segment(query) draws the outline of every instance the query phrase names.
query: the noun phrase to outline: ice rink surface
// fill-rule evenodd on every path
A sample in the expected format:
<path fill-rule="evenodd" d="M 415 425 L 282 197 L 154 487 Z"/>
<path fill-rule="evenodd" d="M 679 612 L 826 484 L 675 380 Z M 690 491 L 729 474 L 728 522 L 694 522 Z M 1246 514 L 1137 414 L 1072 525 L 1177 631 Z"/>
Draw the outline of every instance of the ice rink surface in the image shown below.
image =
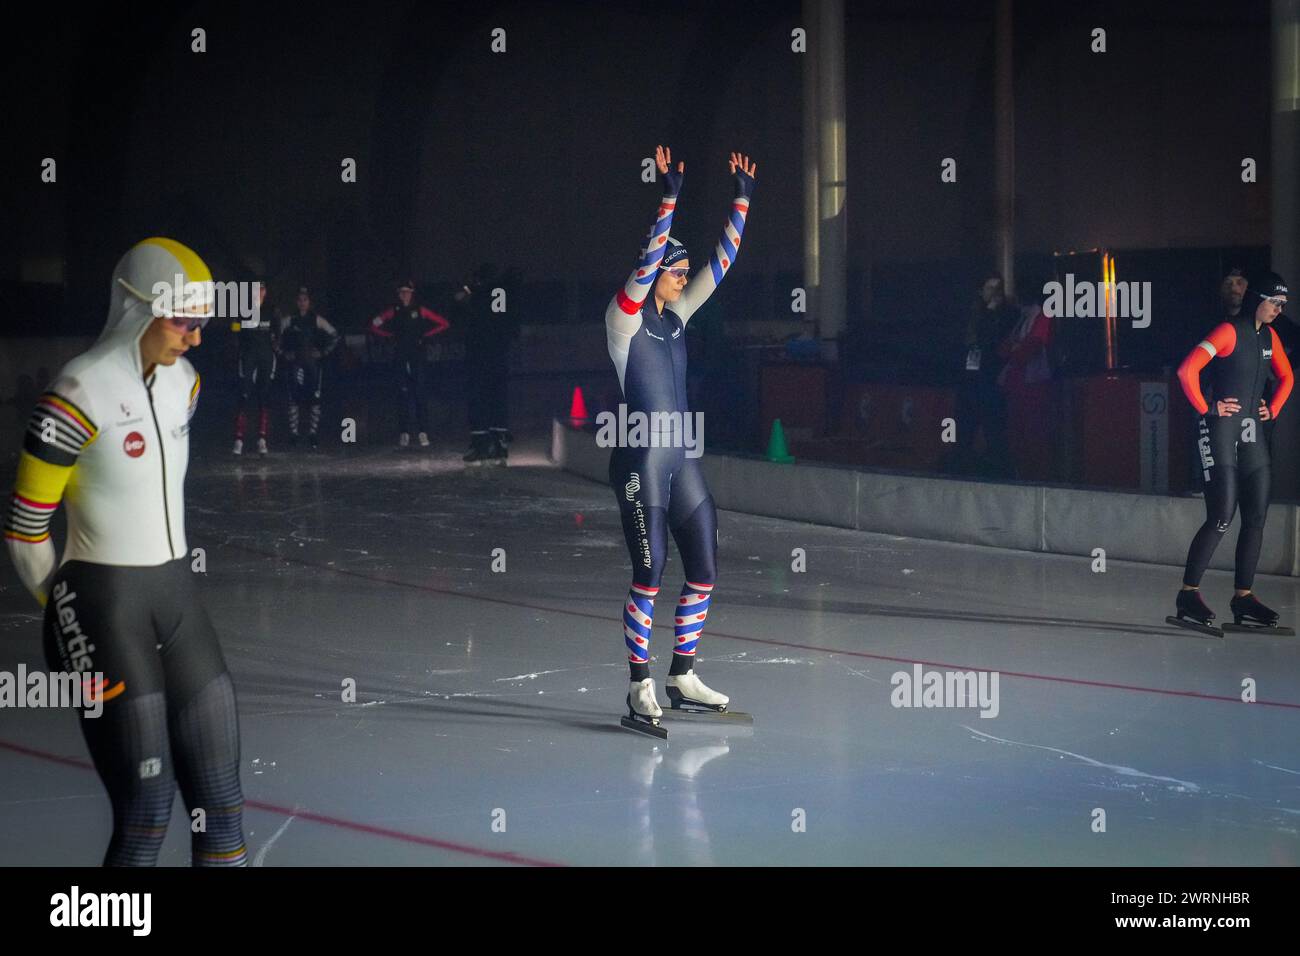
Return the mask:
<path fill-rule="evenodd" d="M 510 468 L 463 468 L 456 450 L 281 452 L 262 462 L 195 454 L 187 484 L 188 545 L 206 552 L 202 589 L 239 693 L 250 862 L 254 865 L 1278 864 L 1300 864 L 1300 639 L 1236 634 L 1219 641 L 1168 627 L 1179 570 L 1117 562 L 1096 574 L 1091 560 L 934 543 L 721 512 L 719 576 L 696 670 L 755 720 L 751 728 L 672 723 L 666 743 L 619 728 L 628 683 L 619 612 L 631 575 L 611 491 L 553 468 L 538 441 L 516 449 Z M 110 808 L 69 710 L 0 710 L 0 865 L 98 864 L 110 834 Z M 921 669 L 997 671 L 997 707 L 893 707 L 894 674 Z M 0 670 L 42 667 L 37 610 L 6 560 L 0 578 Z M 661 704 L 672 642 L 671 605 L 683 581 L 675 553 L 667 566 L 651 652 Z M 1256 592 L 1294 624 L 1300 582 L 1260 576 Z M 188 863 L 188 819 L 178 797 L 161 864 Z M 1210 571 L 1203 590 L 1223 619 L 1231 577 Z M 794 548 L 806 553 L 806 572 L 792 570 Z M 355 680 L 356 703 L 341 700 L 346 680 Z M 1255 703 L 1241 701 L 1246 680 L 1254 681 Z"/>

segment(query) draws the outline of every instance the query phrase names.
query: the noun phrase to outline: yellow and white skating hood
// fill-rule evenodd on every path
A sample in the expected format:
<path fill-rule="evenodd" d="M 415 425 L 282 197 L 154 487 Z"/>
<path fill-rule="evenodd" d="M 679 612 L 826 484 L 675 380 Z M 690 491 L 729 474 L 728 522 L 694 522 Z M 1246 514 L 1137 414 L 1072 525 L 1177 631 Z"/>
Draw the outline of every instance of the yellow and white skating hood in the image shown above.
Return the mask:
<path fill-rule="evenodd" d="M 62 559 L 121 566 L 154 566 L 186 555 L 183 488 L 188 461 L 188 430 L 199 392 L 198 374 L 183 356 L 170 366 L 157 365 L 145 380 L 139 342 L 158 311 L 166 313 L 159 291 L 180 281 L 212 291 L 211 275 L 205 263 L 189 248 L 171 239 L 151 238 L 138 243 L 119 262 L 114 272 L 109 312 L 103 332 L 93 347 L 67 364 L 39 400 L 29 422 L 6 530 L 10 551 L 25 582 L 41 601 L 55 566 L 48 522 L 61 499 L 67 504 L 68 538 Z"/>

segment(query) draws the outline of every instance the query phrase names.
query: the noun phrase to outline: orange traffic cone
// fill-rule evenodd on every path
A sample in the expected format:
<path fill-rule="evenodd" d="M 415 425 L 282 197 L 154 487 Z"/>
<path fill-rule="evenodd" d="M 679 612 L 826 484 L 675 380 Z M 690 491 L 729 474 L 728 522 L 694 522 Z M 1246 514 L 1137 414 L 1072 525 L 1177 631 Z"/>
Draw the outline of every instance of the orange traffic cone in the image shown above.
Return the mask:
<path fill-rule="evenodd" d="M 792 463 L 796 460 L 788 451 L 782 425 L 780 419 L 774 419 L 767 454 L 768 460 L 779 463 Z"/>

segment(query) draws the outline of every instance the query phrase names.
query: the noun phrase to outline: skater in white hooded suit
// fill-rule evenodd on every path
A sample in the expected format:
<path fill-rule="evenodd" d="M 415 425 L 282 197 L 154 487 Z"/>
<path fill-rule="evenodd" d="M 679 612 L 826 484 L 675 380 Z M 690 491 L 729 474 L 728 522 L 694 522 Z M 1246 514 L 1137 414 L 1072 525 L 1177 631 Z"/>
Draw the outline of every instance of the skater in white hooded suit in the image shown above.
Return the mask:
<path fill-rule="evenodd" d="M 188 432 L 199 394 L 199 377 L 183 354 L 201 342 L 201 329 L 214 310 L 214 288 L 208 267 L 192 250 L 171 239 L 149 238 L 132 247 L 114 269 L 108 322 L 96 345 L 67 364 L 38 401 L 28 424 L 5 528 L 7 549 L 25 586 L 45 608 L 42 644 L 50 670 L 81 674 L 84 692 L 103 708 L 98 718 L 83 709 L 79 724 L 112 804 L 114 827 L 104 865 L 154 865 L 165 836 L 177 783 L 193 820 L 201 809 L 204 828 L 192 834 L 192 864 L 211 867 L 245 863 L 236 701 L 217 638 L 195 589 L 185 532 L 183 485 L 188 462 Z M 66 507 L 69 536 L 59 561 L 50 534 L 50 521 L 61 502 Z"/>

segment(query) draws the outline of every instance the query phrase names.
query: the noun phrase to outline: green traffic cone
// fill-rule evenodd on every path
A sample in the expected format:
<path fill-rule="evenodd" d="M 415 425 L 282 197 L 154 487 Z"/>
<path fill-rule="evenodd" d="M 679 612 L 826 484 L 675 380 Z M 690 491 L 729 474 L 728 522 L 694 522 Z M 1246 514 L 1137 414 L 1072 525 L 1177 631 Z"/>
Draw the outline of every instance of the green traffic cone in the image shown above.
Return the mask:
<path fill-rule="evenodd" d="M 788 451 L 783 429 L 780 419 L 775 419 L 772 426 L 767 455 L 768 460 L 779 463 L 793 463 L 795 459 Z"/>

